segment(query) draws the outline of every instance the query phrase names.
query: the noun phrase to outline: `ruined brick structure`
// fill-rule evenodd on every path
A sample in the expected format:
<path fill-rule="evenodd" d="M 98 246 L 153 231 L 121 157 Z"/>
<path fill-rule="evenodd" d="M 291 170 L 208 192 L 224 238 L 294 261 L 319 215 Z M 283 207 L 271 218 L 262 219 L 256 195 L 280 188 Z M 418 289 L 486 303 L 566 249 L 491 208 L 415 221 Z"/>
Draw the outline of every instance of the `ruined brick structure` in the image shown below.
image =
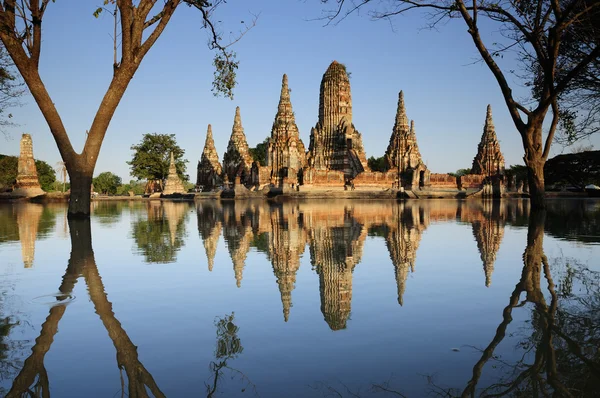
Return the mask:
<path fill-rule="evenodd" d="M 361 135 L 355 128 L 352 122 L 352 104 L 349 77 L 345 65 L 333 61 L 323 76 L 320 87 L 319 119 L 315 127 L 311 129 L 309 151 L 307 158 L 309 167 L 319 170 L 335 170 L 343 172 L 346 178 L 351 178 L 368 169 L 367 162 Z"/>
<path fill-rule="evenodd" d="M 13 195 L 18 196 L 33 197 L 46 194 L 41 188 L 33 155 L 33 148 L 32 139 L 29 134 L 23 134 L 20 143 L 20 154 L 18 160 L 18 170 L 15 189 L 13 191 Z"/>
<path fill-rule="evenodd" d="M 223 170 L 215 147 L 211 126 L 209 123 L 205 143 L 201 157 L 197 167 L 197 177 L 196 188 L 203 191 L 210 191 L 221 185 L 222 185 L 222 174 Z"/>
<path fill-rule="evenodd" d="M 417 142 L 414 121 L 411 122 L 409 129 L 408 118 L 406 114 L 403 91 L 400 91 L 395 122 L 387 149 L 385 153 L 385 160 L 389 169 L 401 173 L 403 186 L 412 189 L 424 186 L 429 185 L 429 177 L 430 173 L 422 159 Z"/>
<path fill-rule="evenodd" d="M 230 139 L 225 153 L 223 159 L 223 170 L 229 181 L 234 182 L 238 176 L 243 184 L 247 179 L 249 179 L 253 160 L 249 152 L 249 148 L 242 124 L 240 113 L 240 108 L 236 106 L 236 111 Z"/>
<path fill-rule="evenodd" d="M 180 178 L 177 173 L 174 157 L 172 151 L 170 155 L 170 160 L 169 173 L 163 190 L 163 194 L 168 195 L 179 193 L 186 193 L 185 188 L 183 182 Z"/>
<path fill-rule="evenodd" d="M 492 112 L 491 105 L 487 105 L 487 110 L 486 119 L 481 140 L 478 146 L 478 151 L 473 161 L 472 170 L 472 174 L 479 174 L 487 176 L 491 176 L 500 174 L 504 174 L 505 166 L 505 160 L 500 150 L 500 146 L 496 134 L 492 118 Z"/>
<path fill-rule="evenodd" d="M 288 80 L 287 75 L 283 74 L 282 85 L 278 108 L 272 128 L 268 145 L 267 160 L 267 165 L 270 169 L 271 182 L 277 186 L 282 185 L 285 178 L 290 182 L 296 183 L 299 171 L 306 165 L 306 149 L 299 135 L 299 131 L 295 121 L 295 117 L 292 107 L 288 85 Z"/>

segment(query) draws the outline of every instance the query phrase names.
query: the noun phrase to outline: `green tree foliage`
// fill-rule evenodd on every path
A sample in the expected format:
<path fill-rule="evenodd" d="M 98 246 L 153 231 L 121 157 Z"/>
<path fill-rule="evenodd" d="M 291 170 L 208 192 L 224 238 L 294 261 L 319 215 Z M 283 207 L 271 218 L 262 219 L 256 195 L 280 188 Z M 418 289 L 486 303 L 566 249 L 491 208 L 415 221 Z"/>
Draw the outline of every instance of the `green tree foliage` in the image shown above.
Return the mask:
<path fill-rule="evenodd" d="M 546 184 L 549 186 L 571 186 L 582 189 L 589 184 L 593 184 L 600 185 L 600 151 L 589 151 L 585 152 L 559 155 L 547 161 L 544 171 L 546 176 Z"/>
<path fill-rule="evenodd" d="M 5 189 L 10 188 L 15 184 L 18 171 L 18 158 L 14 156 L 10 156 L 0 155 L 0 189 Z M 55 171 L 46 161 L 36 160 L 35 163 L 41 188 L 45 191 L 52 191 L 54 188 L 54 183 L 56 179 Z"/>
<path fill-rule="evenodd" d="M 249 148 L 249 152 L 254 161 L 258 162 L 262 166 L 267 166 L 267 152 L 268 148 L 269 138 L 267 137 L 264 141 L 255 146 L 257 147 Z"/>
<path fill-rule="evenodd" d="M 367 161 L 369 168 L 373 171 L 384 172 L 388 171 L 387 162 L 386 164 L 385 157 L 383 156 L 376 158 L 374 156 L 370 156 Z"/>
<path fill-rule="evenodd" d="M 56 180 L 56 176 L 55 171 L 49 164 L 44 161 L 36 160 L 35 162 L 39 180 L 41 187 L 44 191 L 52 191 L 54 188 L 54 183 Z"/>
<path fill-rule="evenodd" d="M 505 170 L 505 174 L 510 178 L 514 177 L 517 181 L 526 181 L 527 179 L 527 167 L 523 165 L 511 165 L 510 167 Z"/>
<path fill-rule="evenodd" d="M 120 177 L 110 172 L 103 172 L 93 179 L 93 183 L 95 191 L 105 194 L 116 194 L 119 187 L 122 183 L 122 181 Z"/>
<path fill-rule="evenodd" d="M 471 168 L 462 168 L 460 169 L 459 169 L 455 172 L 447 173 L 450 175 L 454 177 L 457 177 L 466 175 L 471 174 Z"/>
<path fill-rule="evenodd" d="M 134 153 L 132 160 L 127 162 L 131 170 L 131 175 L 135 177 L 139 180 L 160 180 L 164 182 L 168 176 L 170 161 L 170 154 L 173 154 L 178 175 L 185 181 L 189 180 L 189 176 L 185 174 L 187 160 L 183 159 L 185 151 L 176 144 L 175 134 L 167 134 L 153 133 L 144 135 L 142 140 L 139 144 L 131 146 L 131 149 Z"/>
<path fill-rule="evenodd" d="M 143 182 L 134 180 L 130 180 L 130 182 L 126 184 L 120 185 L 117 189 L 117 195 L 128 195 L 131 190 L 135 195 L 140 195 L 144 194 L 145 186 L 146 184 Z"/>
<path fill-rule="evenodd" d="M 0 155 L 0 190 L 9 189 L 13 186 L 16 181 L 17 172 L 18 164 L 18 158 L 13 156 Z"/>

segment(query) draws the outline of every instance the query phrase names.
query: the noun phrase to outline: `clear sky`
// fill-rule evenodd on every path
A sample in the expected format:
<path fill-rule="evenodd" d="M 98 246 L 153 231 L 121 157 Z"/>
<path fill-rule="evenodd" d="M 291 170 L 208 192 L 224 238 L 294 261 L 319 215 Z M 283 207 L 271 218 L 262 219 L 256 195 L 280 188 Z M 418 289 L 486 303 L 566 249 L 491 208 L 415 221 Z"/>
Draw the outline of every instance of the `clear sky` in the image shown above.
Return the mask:
<path fill-rule="evenodd" d="M 229 0 L 216 13 L 222 31 L 237 33 L 252 17 L 251 13 L 260 14 L 256 26 L 234 46 L 240 65 L 234 100 L 214 97 L 211 91 L 213 54 L 207 47 L 208 32 L 201 29 L 199 12 L 185 6 L 178 9 L 163 34 L 144 59 L 117 110 L 108 130 L 97 164 L 95 174 L 110 170 L 128 181 L 130 177 L 126 161 L 131 159 L 131 145 L 138 143 L 145 133 L 173 133 L 185 151 L 190 179 L 195 182 L 197 164 L 203 148 L 207 125 L 211 123 L 217 150 L 221 159 L 230 136 L 236 106 L 240 106 L 243 126 L 250 146 L 254 146 L 269 135 L 278 104 L 282 73 L 288 74 L 292 103 L 302 140 L 308 148 L 310 129 L 317 123 L 320 80 L 333 59 L 346 65 L 351 75 L 354 125 L 362 134 L 367 156 L 382 156 L 388 144 L 394 122 L 399 91 L 404 90 L 408 118 L 414 120 L 421 153 L 431 172 L 449 172 L 471 166 L 482 132 L 487 104 L 491 104 L 497 133 L 507 165 L 522 164 L 522 145 L 492 74 L 484 64 L 476 62 L 478 55 L 462 21 L 451 21 L 435 30 L 424 29 L 427 21 L 418 11 L 387 21 L 372 21 L 364 14 L 351 16 L 337 25 L 324 27 L 322 21 L 309 21 L 321 15 L 322 6 L 319 0 Z M 42 78 L 62 118 L 76 150 L 81 151 L 85 137 L 112 76 L 112 17 L 107 14 L 96 20 L 92 14 L 101 1 L 61 1 L 50 4 L 45 16 L 40 70 Z M 7 130 L 9 139 L 0 137 L 0 153 L 18 155 L 20 133 L 31 133 L 36 157 L 53 165 L 61 159 L 48 127 L 32 97 L 26 96 L 22 107 L 11 111 L 18 126 Z M 497 29 L 492 26 L 482 32 L 487 43 L 497 41 Z M 505 69 L 514 68 L 514 61 L 507 57 L 499 61 Z M 527 90 L 513 81 L 514 91 L 526 96 Z M 553 155 L 563 149 L 555 144 Z"/>

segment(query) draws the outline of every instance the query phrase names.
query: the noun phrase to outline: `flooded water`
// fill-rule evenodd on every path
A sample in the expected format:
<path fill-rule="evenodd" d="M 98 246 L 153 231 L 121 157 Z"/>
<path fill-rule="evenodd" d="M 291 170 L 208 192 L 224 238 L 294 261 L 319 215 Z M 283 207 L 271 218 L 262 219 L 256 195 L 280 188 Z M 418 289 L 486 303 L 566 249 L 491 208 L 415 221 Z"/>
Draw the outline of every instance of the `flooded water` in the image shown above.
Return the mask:
<path fill-rule="evenodd" d="M 325 200 L 277 203 L 258 201 L 177 203 L 164 201 L 94 202 L 92 220 L 67 222 L 65 205 L 0 204 L 0 396 L 104 397 L 187 396 L 227 397 L 514 396 L 600 396 L 600 202 L 591 200 L 551 200 L 546 212 L 530 212 L 527 201 L 441 201 L 373 202 Z"/>

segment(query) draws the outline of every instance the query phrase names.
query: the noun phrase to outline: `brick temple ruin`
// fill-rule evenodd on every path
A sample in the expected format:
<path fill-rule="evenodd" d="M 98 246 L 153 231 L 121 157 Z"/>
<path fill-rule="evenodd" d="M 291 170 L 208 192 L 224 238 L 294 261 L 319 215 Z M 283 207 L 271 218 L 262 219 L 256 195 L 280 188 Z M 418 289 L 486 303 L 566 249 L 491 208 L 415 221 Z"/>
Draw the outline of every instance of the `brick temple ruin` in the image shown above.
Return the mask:
<path fill-rule="evenodd" d="M 230 139 L 221 165 L 215 148 L 210 125 L 201 159 L 198 164 L 197 190 L 210 191 L 223 187 L 242 186 L 253 190 L 272 189 L 285 191 L 291 188 L 306 191 L 318 188 L 358 186 L 362 188 L 378 190 L 391 188 L 422 192 L 460 191 L 483 196 L 500 196 L 505 192 L 504 160 L 493 124 L 491 108 L 488 104 L 483 132 L 470 174 L 457 177 L 446 173 L 432 173 L 424 162 L 418 145 L 414 119 L 409 124 L 403 91 L 399 91 L 397 111 L 388 146 L 384 155 L 387 171 L 372 171 L 368 165 L 361 135 L 352 122 L 352 98 L 348 72 L 343 64 L 333 61 L 324 74 L 320 86 L 318 121 L 310 133 L 308 150 L 301 139 L 292 108 L 287 75 L 283 75 L 280 97 L 265 155 L 266 165 L 261 165 L 252 158 L 242 125 L 239 106 L 237 107 Z"/>
<path fill-rule="evenodd" d="M 36 166 L 33 154 L 33 142 L 30 134 L 23 134 L 20 143 L 20 152 L 18 160 L 18 169 L 15 187 L 12 192 L 12 196 L 35 197 L 45 194 L 40 185 Z"/>

